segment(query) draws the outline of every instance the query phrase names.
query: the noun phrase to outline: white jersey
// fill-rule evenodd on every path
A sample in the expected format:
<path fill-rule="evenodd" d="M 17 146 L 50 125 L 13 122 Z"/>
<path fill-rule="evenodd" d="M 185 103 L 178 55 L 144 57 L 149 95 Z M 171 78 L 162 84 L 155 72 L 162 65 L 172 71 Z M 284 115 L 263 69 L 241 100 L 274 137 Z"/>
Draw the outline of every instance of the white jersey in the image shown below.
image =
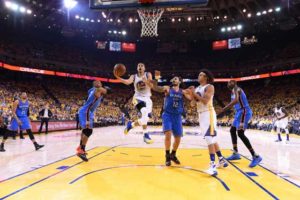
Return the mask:
<path fill-rule="evenodd" d="M 197 101 L 197 109 L 198 113 L 206 112 L 210 110 L 214 110 L 213 103 L 213 97 L 212 95 L 211 99 L 206 105 L 199 101 Z M 205 89 L 211 84 L 206 84 L 208 85 L 201 86 L 201 85 L 196 88 L 195 92 L 199 95 L 203 97 L 205 93 Z"/>
<path fill-rule="evenodd" d="M 282 107 L 278 108 L 280 109 L 275 108 L 274 111 L 277 118 L 281 118 L 286 115 L 284 113 L 282 110 Z"/>
<path fill-rule="evenodd" d="M 134 86 L 135 92 L 134 97 L 138 98 L 139 97 L 151 97 L 151 88 L 144 83 L 143 80 L 144 76 L 147 80 L 148 78 L 148 72 L 145 72 L 143 76 L 141 77 L 139 77 L 136 73 L 134 76 Z"/>

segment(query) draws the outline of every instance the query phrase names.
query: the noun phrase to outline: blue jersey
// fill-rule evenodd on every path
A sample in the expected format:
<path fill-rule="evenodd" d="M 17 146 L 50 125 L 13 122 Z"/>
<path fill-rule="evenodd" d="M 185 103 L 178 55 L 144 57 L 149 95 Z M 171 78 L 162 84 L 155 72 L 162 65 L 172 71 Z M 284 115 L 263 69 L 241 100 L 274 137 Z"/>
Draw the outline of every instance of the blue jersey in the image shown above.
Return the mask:
<path fill-rule="evenodd" d="M 239 96 L 238 103 L 235 104 L 234 107 L 236 111 L 240 110 L 241 109 L 247 108 L 250 109 L 249 103 L 248 102 L 247 97 L 243 90 L 241 88 L 237 88 L 237 92 L 239 92 Z M 234 90 L 236 89 L 233 89 L 231 97 L 231 100 L 234 100 L 235 98 L 235 92 Z"/>
<path fill-rule="evenodd" d="M 22 117 L 20 118 L 24 117 L 28 117 L 27 116 L 29 109 L 29 103 L 27 99 L 25 102 L 22 102 L 21 98 L 20 100 L 19 98 L 19 103 L 17 107 L 16 112 L 17 117 Z"/>
<path fill-rule="evenodd" d="M 81 110 L 83 110 L 89 112 L 94 113 L 97 108 L 100 104 L 102 100 L 102 97 L 97 98 L 95 95 L 95 93 L 96 89 L 94 88 L 93 88 L 88 91 L 88 98 L 84 104 L 81 108 Z"/>
<path fill-rule="evenodd" d="M 170 113 L 173 114 L 182 114 L 184 110 L 183 105 L 183 94 L 181 89 L 180 89 L 177 91 L 176 91 L 172 88 L 170 88 L 169 93 L 165 98 L 164 103 L 164 112 Z"/>

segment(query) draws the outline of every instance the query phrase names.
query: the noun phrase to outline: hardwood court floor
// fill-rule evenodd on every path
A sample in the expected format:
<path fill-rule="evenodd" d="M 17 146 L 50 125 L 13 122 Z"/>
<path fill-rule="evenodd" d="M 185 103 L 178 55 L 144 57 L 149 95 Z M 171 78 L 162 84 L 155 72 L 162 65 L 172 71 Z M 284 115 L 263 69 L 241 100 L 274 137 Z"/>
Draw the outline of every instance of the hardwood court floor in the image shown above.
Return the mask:
<path fill-rule="evenodd" d="M 209 156 L 202 136 L 193 134 L 197 128 L 187 128 L 183 140 L 182 148 L 178 152 L 178 156 L 183 164 L 170 167 L 164 167 L 163 135 L 155 135 L 161 128 L 151 128 L 155 142 L 152 146 L 143 144 L 141 135 L 132 133 L 126 136 L 122 135 L 122 127 L 109 127 L 96 129 L 89 146 L 88 156 L 91 160 L 86 163 L 74 156 L 74 150 L 77 145 L 79 136 L 78 131 L 73 131 L 54 133 L 44 136 L 38 136 L 39 141 L 47 145 L 41 152 L 34 152 L 29 141 L 11 141 L 6 145 L 7 152 L 0 154 L 0 199 L 144 199 L 254 199 L 300 199 L 299 172 L 299 138 L 293 137 L 290 145 L 274 143 L 274 136 L 269 134 L 255 131 L 249 131 L 249 137 L 264 158 L 262 165 L 253 169 L 248 167 L 249 163 L 248 157 L 244 157 L 240 160 L 233 162 L 225 169 L 220 169 L 217 177 L 212 177 L 202 172 L 208 167 Z M 231 154 L 230 147 L 230 138 L 226 128 L 220 131 L 219 142 L 224 149 L 223 154 L 227 156 Z M 247 155 L 249 154 L 240 144 L 242 154 Z M 293 159 L 298 159 L 294 163 Z"/>

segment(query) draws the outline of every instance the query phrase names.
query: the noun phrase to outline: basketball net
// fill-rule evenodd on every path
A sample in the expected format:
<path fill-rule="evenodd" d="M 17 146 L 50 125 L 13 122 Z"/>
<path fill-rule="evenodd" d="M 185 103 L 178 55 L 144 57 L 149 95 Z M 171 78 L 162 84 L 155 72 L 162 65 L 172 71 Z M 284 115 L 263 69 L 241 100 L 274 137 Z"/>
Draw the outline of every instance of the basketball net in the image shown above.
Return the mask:
<path fill-rule="evenodd" d="M 158 29 L 158 23 L 164 11 L 164 9 L 160 8 L 149 8 L 147 9 L 138 9 L 137 11 L 139 15 L 142 25 L 141 33 L 141 37 L 157 37 L 158 35 L 157 31 Z"/>

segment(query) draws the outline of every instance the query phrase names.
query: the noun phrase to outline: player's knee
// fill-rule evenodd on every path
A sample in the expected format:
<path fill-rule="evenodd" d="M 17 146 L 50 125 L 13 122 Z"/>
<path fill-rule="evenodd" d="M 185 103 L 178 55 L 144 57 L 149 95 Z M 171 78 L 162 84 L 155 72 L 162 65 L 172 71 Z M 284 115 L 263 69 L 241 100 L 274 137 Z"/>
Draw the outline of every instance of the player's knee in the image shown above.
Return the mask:
<path fill-rule="evenodd" d="M 82 130 L 82 132 L 85 136 L 89 138 L 92 134 L 93 133 L 93 129 L 86 128 Z"/>
<path fill-rule="evenodd" d="M 239 138 L 244 138 L 245 137 L 244 132 L 244 130 L 238 130 L 238 134 Z"/>
<path fill-rule="evenodd" d="M 146 103 L 143 101 L 139 102 L 136 106 L 136 107 L 141 113 L 142 111 L 143 110 L 141 109 L 146 108 Z"/>
<path fill-rule="evenodd" d="M 233 127 L 233 125 L 230 129 L 230 133 L 233 134 L 237 133 L 236 132 L 236 127 Z"/>
<path fill-rule="evenodd" d="M 207 145 L 211 145 L 216 143 L 216 141 L 215 137 L 210 136 L 206 136 L 205 139 L 207 143 Z"/>

